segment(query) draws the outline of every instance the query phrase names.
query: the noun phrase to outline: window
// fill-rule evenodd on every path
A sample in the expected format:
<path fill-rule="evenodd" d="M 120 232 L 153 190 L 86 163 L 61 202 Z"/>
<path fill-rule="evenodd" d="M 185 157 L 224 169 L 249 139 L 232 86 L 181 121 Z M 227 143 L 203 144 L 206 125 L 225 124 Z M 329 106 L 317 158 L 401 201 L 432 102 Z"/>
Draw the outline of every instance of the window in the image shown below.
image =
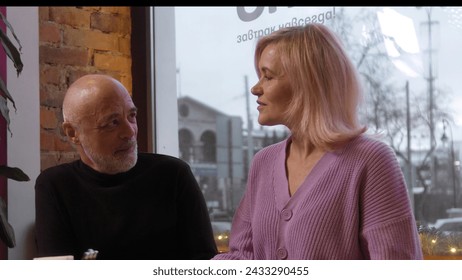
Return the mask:
<path fill-rule="evenodd" d="M 362 116 L 371 131 L 382 132 L 387 142 L 395 151 L 405 174 L 412 206 L 423 238 L 433 230 L 432 226 L 439 219 L 461 216 L 462 201 L 460 164 L 462 136 L 462 116 L 459 112 L 462 105 L 462 91 L 458 68 L 462 63 L 462 36 L 462 8 L 458 7 L 179 7 L 163 8 L 157 20 L 168 20 L 168 24 L 174 23 L 174 38 L 161 42 L 168 48 L 175 44 L 174 59 L 168 60 L 170 78 L 175 86 L 178 109 L 172 116 L 178 120 L 179 156 L 190 163 L 200 183 L 209 206 L 212 222 L 230 222 L 244 189 L 249 164 L 254 154 L 263 147 L 282 140 L 289 134 L 285 127 L 262 127 L 256 122 L 258 114 L 250 88 L 257 80 L 253 64 L 253 51 L 257 37 L 286 26 L 318 22 L 331 26 L 340 36 L 361 74 L 366 95 Z M 452 255 L 461 253 L 460 247 L 457 252 L 440 250 L 438 254 Z M 158 131 L 162 143 L 169 142 L 162 133 Z M 163 106 L 166 98 L 159 98 L 158 106 Z M 164 61 L 159 61 L 155 66 L 162 69 Z M 169 18 L 162 12 L 170 8 Z M 428 256 L 437 251 L 427 251 Z"/>

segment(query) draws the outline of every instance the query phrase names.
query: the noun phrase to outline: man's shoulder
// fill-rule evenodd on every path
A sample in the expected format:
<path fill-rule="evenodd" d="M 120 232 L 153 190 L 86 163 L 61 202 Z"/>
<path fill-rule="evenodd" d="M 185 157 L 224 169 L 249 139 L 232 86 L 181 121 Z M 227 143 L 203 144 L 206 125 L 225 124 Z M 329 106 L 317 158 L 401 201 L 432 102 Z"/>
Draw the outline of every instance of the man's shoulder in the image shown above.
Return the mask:
<path fill-rule="evenodd" d="M 73 170 L 75 170 L 75 166 L 78 164 L 78 160 L 70 162 L 64 163 L 49 167 L 45 169 L 39 174 L 37 178 L 37 182 L 43 181 L 43 180 L 47 181 L 51 179 L 52 180 L 59 180 L 59 178 L 63 178 L 63 180 L 68 180 L 70 176 L 70 174 L 74 172 Z"/>
<path fill-rule="evenodd" d="M 64 171 L 64 170 L 68 170 L 72 168 L 77 164 L 78 160 L 77 160 L 75 161 L 74 161 L 63 163 L 53 166 L 47 168 L 42 171 L 41 174 L 47 174 L 60 173 Z"/>
<path fill-rule="evenodd" d="M 190 165 L 188 163 L 181 159 L 170 155 L 153 153 L 138 153 L 138 161 L 133 171 L 139 174 L 144 174 L 141 176 L 156 177 L 176 177 L 179 173 L 186 174 L 192 172 Z"/>
<path fill-rule="evenodd" d="M 165 154 L 155 153 L 144 152 L 140 152 L 138 155 L 139 159 L 144 160 L 161 160 L 178 162 L 182 162 L 184 161 L 174 156 Z"/>
<path fill-rule="evenodd" d="M 170 165 L 185 166 L 189 165 L 186 162 L 179 158 L 169 155 L 166 154 L 150 153 L 143 152 L 138 154 L 138 161 L 142 164 L 149 164 Z"/>

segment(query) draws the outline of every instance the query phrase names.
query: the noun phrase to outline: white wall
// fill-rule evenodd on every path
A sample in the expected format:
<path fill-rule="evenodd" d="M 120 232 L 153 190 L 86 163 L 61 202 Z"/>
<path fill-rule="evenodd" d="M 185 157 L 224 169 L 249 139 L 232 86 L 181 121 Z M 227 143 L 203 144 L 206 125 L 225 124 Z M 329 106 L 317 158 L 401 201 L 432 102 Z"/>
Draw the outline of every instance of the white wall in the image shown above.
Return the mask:
<path fill-rule="evenodd" d="M 7 134 L 8 140 L 7 144 L 8 148 L 7 162 L 9 166 L 19 167 L 32 179 L 28 182 L 19 182 L 12 180 L 8 180 L 8 213 L 9 221 L 15 231 L 16 247 L 8 250 L 8 258 L 13 260 L 32 259 L 35 255 L 35 249 L 33 229 L 35 218 L 34 183 L 40 169 L 40 139 L 39 92 L 39 20 L 37 7 L 7 7 L 7 17 L 22 45 L 22 59 L 24 66 L 22 73 L 17 77 L 13 64 L 8 58 L 7 71 L 7 86 L 15 102 L 17 111 L 10 105 L 10 129 L 14 135 Z"/>
<path fill-rule="evenodd" d="M 155 152 L 175 156 L 179 156 L 178 127 L 178 115 L 176 91 L 176 81 L 175 24 L 174 7 L 154 7 L 154 15 L 153 26 L 154 34 L 150 35 L 155 37 L 151 42 L 154 46 L 154 75 L 153 80 L 155 92 L 154 94 L 155 106 L 152 114 L 155 122 L 155 143 L 152 145 L 156 147 Z"/>

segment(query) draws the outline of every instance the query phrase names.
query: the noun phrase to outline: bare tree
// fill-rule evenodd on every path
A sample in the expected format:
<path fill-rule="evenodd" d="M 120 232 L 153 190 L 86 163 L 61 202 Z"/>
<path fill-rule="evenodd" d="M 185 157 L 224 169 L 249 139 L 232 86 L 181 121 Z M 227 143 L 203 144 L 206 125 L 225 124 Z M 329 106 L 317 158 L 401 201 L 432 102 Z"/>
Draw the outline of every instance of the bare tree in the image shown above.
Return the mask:
<path fill-rule="evenodd" d="M 361 76 L 365 92 L 365 107 L 362 113 L 362 117 L 371 131 L 382 134 L 385 139 L 394 150 L 396 154 L 407 166 L 412 166 L 407 151 L 407 139 L 409 131 L 424 131 L 428 132 L 430 128 L 428 100 L 425 92 L 415 92 L 408 88 L 412 106 L 407 107 L 406 92 L 406 80 L 401 77 L 404 75 L 397 75 L 397 71 L 386 51 L 384 44 L 385 39 L 394 39 L 383 36 L 377 17 L 378 8 L 337 8 L 335 18 L 329 24 L 340 36 L 356 66 Z M 425 202 L 425 198 L 429 191 L 428 175 L 430 162 L 430 156 L 433 151 L 429 149 L 421 159 L 412 163 L 416 167 L 417 181 L 424 190 L 419 205 L 415 206 L 417 219 L 425 221 L 426 220 L 421 210 Z M 433 113 L 436 120 L 444 118 L 450 119 L 447 109 L 447 90 L 435 90 Z M 407 123 L 407 109 L 410 113 L 410 128 Z"/>

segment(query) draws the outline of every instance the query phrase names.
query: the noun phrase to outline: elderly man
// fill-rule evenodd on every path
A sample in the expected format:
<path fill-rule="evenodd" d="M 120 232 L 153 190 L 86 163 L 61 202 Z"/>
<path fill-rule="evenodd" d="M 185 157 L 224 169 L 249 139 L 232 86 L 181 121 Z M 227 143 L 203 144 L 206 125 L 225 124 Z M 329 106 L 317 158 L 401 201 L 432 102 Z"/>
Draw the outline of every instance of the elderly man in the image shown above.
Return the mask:
<path fill-rule="evenodd" d="M 38 257 L 65 255 L 72 255 L 79 260 L 88 249 L 98 251 L 97 259 L 209 259 L 217 253 L 210 222 L 204 199 L 196 181 L 188 165 L 179 159 L 167 155 L 144 153 L 137 153 L 137 109 L 125 87 L 118 81 L 109 76 L 96 74 L 83 76 L 72 84 L 66 93 L 63 104 L 63 132 L 75 146 L 80 156 L 79 160 L 45 169 L 37 178 L 35 187 L 36 199 L 36 237 Z"/>

